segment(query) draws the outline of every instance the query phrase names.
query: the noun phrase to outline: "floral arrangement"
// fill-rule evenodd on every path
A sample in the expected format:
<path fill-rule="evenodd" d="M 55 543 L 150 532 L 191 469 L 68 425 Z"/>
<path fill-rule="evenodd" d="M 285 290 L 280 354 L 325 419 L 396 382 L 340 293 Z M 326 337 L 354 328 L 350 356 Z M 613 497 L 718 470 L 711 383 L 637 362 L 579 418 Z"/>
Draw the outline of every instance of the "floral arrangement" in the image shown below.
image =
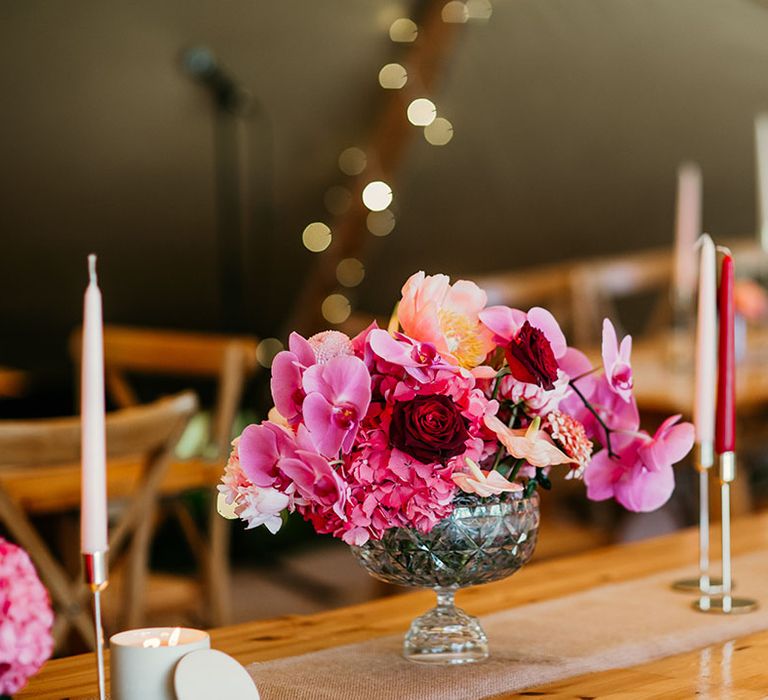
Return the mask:
<path fill-rule="evenodd" d="M 234 515 L 253 527 L 264 524 L 273 534 L 281 527 L 283 512 L 297 511 L 319 531 L 359 546 L 395 527 L 413 527 L 425 533 L 452 511 L 454 498 L 460 491 L 486 497 L 508 492 L 526 498 L 538 487 L 550 489 L 550 468 L 564 468 L 566 478 L 583 479 L 588 499 L 614 499 L 631 511 L 651 511 L 666 503 L 674 488 L 673 466 L 693 447 L 694 427 L 675 416 L 665 420 L 653 436 L 640 429 L 637 405 L 632 394 L 631 337 L 619 342 L 610 320 L 603 323 L 602 367 L 593 367 L 581 351 L 569 346 L 555 318 L 543 307 L 522 311 L 502 306 L 488 307 L 486 293 L 470 280 L 451 283 L 445 275 L 427 276 L 421 271 L 405 282 L 397 311 L 398 329 L 390 333 L 374 324 L 353 339 L 337 331 L 326 331 L 306 339 L 295 333 L 273 362 L 271 386 L 275 406 L 266 422 L 248 426 L 236 440 L 219 489 Z"/>
<path fill-rule="evenodd" d="M 0 696 L 12 695 L 23 688 L 29 678 L 36 673 L 52 653 L 53 641 L 51 634 L 53 615 L 47 591 L 40 581 L 27 553 L 17 546 L 0 537 Z"/>

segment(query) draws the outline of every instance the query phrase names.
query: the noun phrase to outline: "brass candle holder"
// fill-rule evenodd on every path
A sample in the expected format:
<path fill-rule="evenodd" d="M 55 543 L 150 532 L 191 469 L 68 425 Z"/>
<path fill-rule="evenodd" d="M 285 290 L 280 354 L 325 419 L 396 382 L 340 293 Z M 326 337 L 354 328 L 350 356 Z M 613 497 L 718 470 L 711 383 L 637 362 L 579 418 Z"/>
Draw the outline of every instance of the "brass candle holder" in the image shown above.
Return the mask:
<path fill-rule="evenodd" d="M 699 576 L 695 578 L 688 578 L 677 580 L 672 585 L 672 589 L 688 593 L 696 592 L 705 595 L 720 593 L 722 589 L 722 578 L 710 576 L 710 539 L 709 532 L 710 528 L 709 505 L 709 476 L 710 470 L 714 463 L 714 444 L 710 441 L 698 444 L 698 450 L 696 468 L 699 474 Z"/>
<path fill-rule="evenodd" d="M 735 452 L 730 451 L 720 454 L 721 509 L 722 531 L 721 535 L 722 543 L 722 586 L 719 594 L 702 595 L 693 605 L 694 609 L 704 613 L 735 614 L 749 613 L 757 609 L 758 605 L 757 601 L 751 598 L 733 597 L 732 589 L 731 531 L 730 504 L 731 500 L 730 487 L 736 476 L 736 467 Z"/>
<path fill-rule="evenodd" d="M 100 551 L 91 553 L 83 553 L 84 568 L 86 582 L 92 592 L 94 624 L 99 695 L 99 700 L 106 700 L 104 654 L 104 636 L 101 611 L 101 592 L 108 586 L 107 551 Z"/>

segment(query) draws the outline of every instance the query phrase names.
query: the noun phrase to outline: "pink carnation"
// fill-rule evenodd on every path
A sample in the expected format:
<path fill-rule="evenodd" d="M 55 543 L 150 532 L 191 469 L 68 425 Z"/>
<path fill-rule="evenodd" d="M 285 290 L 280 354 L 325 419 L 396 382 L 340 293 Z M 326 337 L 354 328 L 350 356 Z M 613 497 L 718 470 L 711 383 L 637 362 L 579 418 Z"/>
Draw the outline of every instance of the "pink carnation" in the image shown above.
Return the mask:
<path fill-rule="evenodd" d="M 53 652 L 53 642 L 51 632 L 53 616 L 48 593 L 40 581 L 27 552 L 0 537 L 0 695 L 12 695 L 22 689 L 30 677 L 36 673 Z"/>

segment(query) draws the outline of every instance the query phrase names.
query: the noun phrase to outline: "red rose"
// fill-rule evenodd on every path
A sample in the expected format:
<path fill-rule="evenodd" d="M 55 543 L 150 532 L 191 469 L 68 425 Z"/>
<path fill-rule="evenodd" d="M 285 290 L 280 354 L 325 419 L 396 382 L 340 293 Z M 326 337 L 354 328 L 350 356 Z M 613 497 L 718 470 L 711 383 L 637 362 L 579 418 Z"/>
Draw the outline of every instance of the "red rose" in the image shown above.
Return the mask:
<path fill-rule="evenodd" d="M 527 320 L 506 349 L 505 353 L 512 376 L 521 381 L 538 385 L 546 390 L 554 389 L 554 382 L 557 378 L 558 365 L 549 341 L 541 330 L 532 326 Z"/>
<path fill-rule="evenodd" d="M 450 398 L 443 395 L 416 396 L 414 399 L 395 403 L 390 427 L 390 438 L 394 447 L 424 463 L 444 462 L 450 458 L 463 453 L 466 449 L 465 443 L 469 436 L 466 421 Z"/>

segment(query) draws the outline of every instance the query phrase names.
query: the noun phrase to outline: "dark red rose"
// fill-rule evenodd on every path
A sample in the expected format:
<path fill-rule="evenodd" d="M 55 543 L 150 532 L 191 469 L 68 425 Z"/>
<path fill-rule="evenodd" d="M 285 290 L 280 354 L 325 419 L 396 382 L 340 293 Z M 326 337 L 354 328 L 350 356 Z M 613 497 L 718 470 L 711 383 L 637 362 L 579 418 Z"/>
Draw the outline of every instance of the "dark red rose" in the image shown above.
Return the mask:
<path fill-rule="evenodd" d="M 448 459 L 465 452 L 465 441 L 469 438 L 466 421 L 450 398 L 442 395 L 416 396 L 410 401 L 397 401 L 394 406 L 390 429 L 390 438 L 394 447 L 424 463 L 444 462 Z"/>
<path fill-rule="evenodd" d="M 547 390 L 553 389 L 557 374 L 558 366 L 550 343 L 542 331 L 532 326 L 527 320 L 506 349 L 505 353 L 512 376 L 521 381 L 535 384 Z"/>

